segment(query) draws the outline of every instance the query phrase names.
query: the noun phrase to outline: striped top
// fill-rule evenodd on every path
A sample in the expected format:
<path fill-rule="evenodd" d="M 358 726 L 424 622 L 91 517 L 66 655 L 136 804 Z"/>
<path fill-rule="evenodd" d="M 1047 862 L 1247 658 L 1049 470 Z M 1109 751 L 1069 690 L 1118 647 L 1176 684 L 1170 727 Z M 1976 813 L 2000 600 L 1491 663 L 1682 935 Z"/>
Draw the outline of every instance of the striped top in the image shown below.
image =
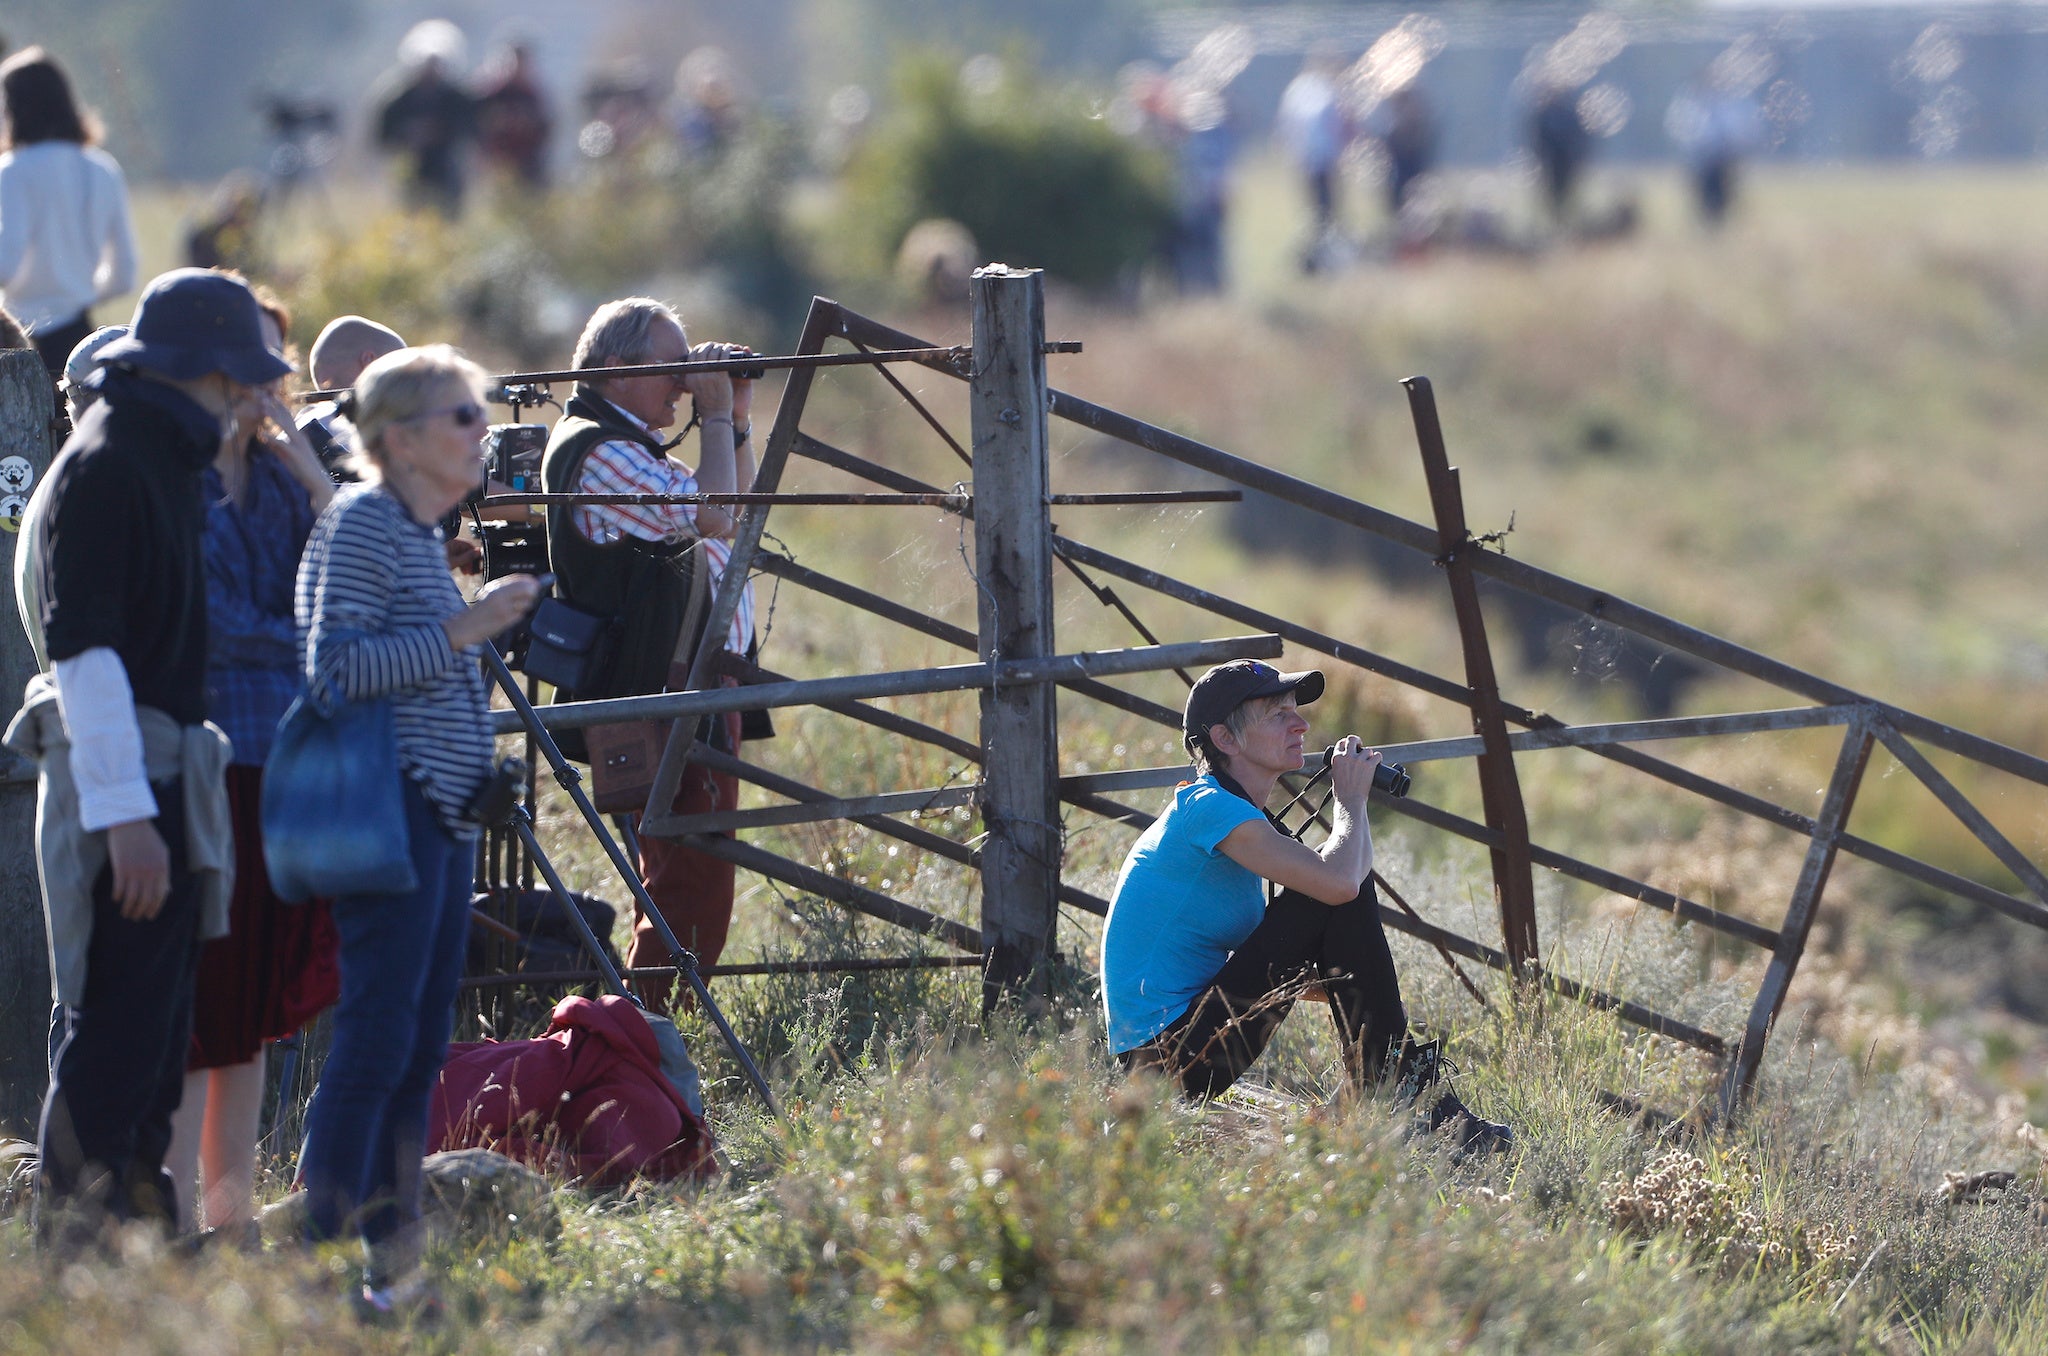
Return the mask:
<path fill-rule="evenodd" d="M 441 623 L 467 606 L 449 573 L 439 528 L 418 523 L 401 503 L 378 484 L 342 489 L 315 525 L 298 572 L 296 612 L 302 670 L 330 682 L 348 700 L 388 696 L 392 701 L 400 764 L 418 784 L 444 826 L 458 839 L 475 837 L 476 828 L 462 813 L 491 772 L 495 747 L 487 723 L 487 696 L 474 649 L 457 654 L 451 647 Z"/>

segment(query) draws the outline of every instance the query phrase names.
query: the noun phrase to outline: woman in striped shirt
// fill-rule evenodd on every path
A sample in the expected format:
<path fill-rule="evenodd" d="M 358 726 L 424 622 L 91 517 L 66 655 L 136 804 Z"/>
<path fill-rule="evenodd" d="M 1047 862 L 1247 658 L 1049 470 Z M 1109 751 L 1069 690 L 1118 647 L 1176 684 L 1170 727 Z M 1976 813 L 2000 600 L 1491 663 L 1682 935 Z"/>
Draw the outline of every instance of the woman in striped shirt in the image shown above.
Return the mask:
<path fill-rule="evenodd" d="M 359 1231 L 370 1252 L 362 1300 L 373 1310 L 387 1310 L 410 1284 L 418 1256 L 420 1168 L 431 1088 L 443 1062 L 464 954 L 476 831 L 467 809 L 493 769 L 486 692 L 476 661 L 480 645 L 526 616 L 538 597 L 538 581 L 528 574 L 502 577 L 466 604 L 449 574 L 437 522 L 480 482 L 483 372 L 445 345 L 389 353 L 363 371 L 352 396 L 360 485 L 341 492 L 316 524 L 297 578 L 297 617 L 305 671 L 351 700 L 391 700 L 417 889 L 407 894 L 342 896 L 332 906 L 341 941 L 342 986 L 331 1051 L 311 1110 L 302 1167 L 316 1237 Z"/>

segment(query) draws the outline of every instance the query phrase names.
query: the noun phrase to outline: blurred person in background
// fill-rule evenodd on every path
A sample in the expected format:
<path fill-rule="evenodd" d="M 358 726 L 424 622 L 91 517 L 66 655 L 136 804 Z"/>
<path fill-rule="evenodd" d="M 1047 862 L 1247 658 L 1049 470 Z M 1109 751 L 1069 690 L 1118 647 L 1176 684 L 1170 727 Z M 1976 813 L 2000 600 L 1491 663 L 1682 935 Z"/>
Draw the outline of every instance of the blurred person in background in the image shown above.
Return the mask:
<path fill-rule="evenodd" d="M 95 328 L 91 307 L 131 290 L 137 282 L 137 252 L 125 180 L 116 161 L 100 147 L 97 121 L 77 104 L 65 72 L 41 47 L 31 47 L 0 63 L 0 298 L 29 331 L 54 380 L 74 346 Z"/>
<path fill-rule="evenodd" d="M 1667 133 L 1676 141 L 1685 155 L 1702 223 L 1711 228 L 1722 225 L 1733 203 L 1741 159 L 1754 151 L 1762 139 L 1763 122 L 1755 101 L 1746 91 L 1711 73 L 1673 100 L 1665 121 Z"/>
<path fill-rule="evenodd" d="M 317 515 L 333 497 L 334 486 L 282 400 L 281 383 L 244 388 L 217 456 L 202 474 L 207 604 L 207 712 L 234 745 L 226 780 L 236 855 L 229 935 L 204 943 L 199 962 L 191 1047 L 167 1164 L 177 1182 L 180 1229 L 229 1230 L 229 1236 L 253 1245 L 255 1156 L 265 1082 L 265 1043 L 290 1035 L 335 1000 L 338 990 L 335 931 L 325 900 L 289 906 L 272 890 L 264 858 L 260 811 L 262 771 L 276 728 L 299 688 L 293 597 L 298 561 Z M 266 287 L 251 285 L 261 309 L 265 346 L 288 359 L 289 311 Z"/>
<path fill-rule="evenodd" d="M 588 74 L 580 97 L 588 120 L 578 132 L 577 152 L 588 160 L 630 157 L 660 125 L 660 112 L 652 75 L 643 61 L 628 57 L 597 67 Z"/>
<path fill-rule="evenodd" d="M 0 306 L 0 350 L 33 349 L 35 345 L 27 330 L 12 313 L 7 311 L 4 306 Z"/>
<path fill-rule="evenodd" d="M 1385 148 L 1387 159 L 1387 207 L 1390 220 L 1398 223 L 1415 182 L 1434 168 L 1437 156 L 1437 126 L 1427 97 L 1417 84 L 1410 83 L 1393 92 L 1375 111 L 1373 131 Z"/>
<path fill-rule="evenodd" d="M 1301 257 L 1302 271 L 1312 273 L 1322 267 L 1323 247 L 1340 231 L 1338 213 L 1338 170 L 1354 131 L 1339 98 L 1338 80 L 1342 69 L 1342 58 L 1332 51 L 1320 49 L 1310 54 L 1283 92 L 1276 116 L 1276 134 L 1303 176 L 1313 213 L 1312 237 Z"/>
<path fill-rule="evenodd" d="M 353 425 L 359 483 L 341 491 L 315 524 L 297 575 L 296 611 L 303 672 L 349 701 L 390 700 L 416 887 L 407 893 L 340 895 L 330 906 L 340 937 L 341 991 L 330 1050 L 309 1115 L 301 1166 L 314 1240 L 359 1236 L 369 1254 L 359 1301 L 372 1316 L 432 1301 L 419 1285 L 421 1171 L 431 1090 L 444 1062 L 465 950 L 478 828 L 472 808 L 495 768 L 486 688 L 477 662 L 483 645 L 524 618 L 538 599 L 539 583 L 531 574 L 505 575 L 466 603 L 448 572 L 438 521 L 478 484 L 486 422 L 483 370 L 445 345 L 400 350 L 370 364 L 341 405 Z"/>
<path fill-rule="evenodd" d="M 466 185 L 466 157 L 476 134 L 477 109 L 473 97 L 457 80 L 467 47 L 460 29 L 445 19 L 428 19 L 414 26 L 400 43 L 398 68 L 387 74 L 373 93 L 375 139 L 380 149 L 401 157 L 404 197 L 409 207 L 432 209 L 451 219 L 460 216 Z"/>
<path fill-rule="evenodd" d="M 85 415 L 51 468 L 42 518 L 22 548 L 39 554 L 40 599 L 22 614 L 51 669 L 32 680 L 6 743 L 39 763 L 38 850 L 55 996 L 65 1018 L 39 1130 L 38 1230 L 45 1239 L 66 1245 L 95 1237 L 108 1220 L 175 1221 L 177 1187 L 163 1167 L 188 1055 L 199 941 L 226 932 L 234 861 L 223 774 L 231 751 L 219 729 L 206 723 L 207 612 L 200 481 L 248 388 L 280 379 L 291 367 L 265 345 L 258 305 L 246 285 L 220 274 L 188 268 L 161 276 L 145 290 L 128 333 L 100 348 L 99 401 Z"/>
<path fill-rule="evenodd" d="M 1169 252 L 1178 288 L 1184 295 L 1214 295 L 1225 289 L 1225 231 L 1233 187 L 1233 168 L 1239 140 L 1225 91 L 1209 86 L 1169 81 L 1166 97 L 1170 102 L 1175 136 L 1176 215 Z"/>
<path fill-rule="evenodd" d="M 721 48 L 706 46 L 691 51 L 678 65 L 668 120 L 686 156 L 700 160 L 714 160 L 723 155 L 739 136 L 744 119 L 744 108 L 740 95 L 738 78 L 731 56 Z"/>
<path fill-rule="evenodd" d="M 189 229 L 185 241 L 186 261 L 191 267 L 233 269 L 245 273 L 258 267 L 256 232 L 264 200 L 260 182 L 248 171 L 236 170 L 223 178 Z"/>
<path fill-rule="evenodd" d="M 1538 166 L 1543 202 L 1554 226 L 1562 228 L 1571 224 L 1579 180 L 1592 151 L 1592 139 L 1578 111 L 1578 89 L 1567 84 L 1553 81 L 1542 86 L 1531 109 L 1528 128 L 1531 148 Z"/>
<path fill-rule="evenodd" d="M 553 125 L 552 112 L 533 58 L 533 37 L 525 32 L 514 32 L 490 60 L 480 77 L 475 96 L 479 157 L 488 165 L 528 188 L 545 188 L 548 177 L 548 145 Z"/>

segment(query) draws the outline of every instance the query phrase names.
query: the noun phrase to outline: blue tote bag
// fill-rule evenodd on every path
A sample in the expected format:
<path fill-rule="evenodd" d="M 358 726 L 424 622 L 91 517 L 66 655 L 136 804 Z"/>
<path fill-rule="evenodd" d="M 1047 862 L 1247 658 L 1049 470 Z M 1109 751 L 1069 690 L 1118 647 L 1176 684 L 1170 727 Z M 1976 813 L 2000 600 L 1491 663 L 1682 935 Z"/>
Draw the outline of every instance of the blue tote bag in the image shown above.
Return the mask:
<path fill-rule="evenodd" d="M 387 698 L 351 702 L 337 696 L 330 683 L 301 692 L 282 719 L 264 771 L 261 805 L 265 860 L 273 888 L 281 899 L 298 904 L 314 897 L 407 893 L 419 885 L 410 852 L 393 712 Z"/>

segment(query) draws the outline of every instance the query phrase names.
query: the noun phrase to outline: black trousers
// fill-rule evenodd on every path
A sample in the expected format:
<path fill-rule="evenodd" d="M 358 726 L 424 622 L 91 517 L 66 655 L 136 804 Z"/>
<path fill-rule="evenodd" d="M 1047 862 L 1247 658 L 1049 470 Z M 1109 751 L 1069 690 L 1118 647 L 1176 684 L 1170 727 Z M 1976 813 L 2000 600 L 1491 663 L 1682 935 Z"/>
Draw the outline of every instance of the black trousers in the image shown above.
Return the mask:
<path fill-rule="evenodd" d="M 1309 984 L 1318 983 L 1326 993 L 1351 1083 L 1362 1089 L 1379 1080 L 1392 1047 L 1397 1049 L 1406 1031 L 1405 1010 L 1373 887 L 1369 880 L 1360 895 L 1342 905 L 1330 906 L 1293 890 L 1283 890 L 1269 905 L 1261 923 L 1215 975 L 1208 988 L 1179 1019 L 1146 1044 L 1118 1056 L 1126 1068 L 1153 1067 L 1174 1076 L 1186 1096 L 1199 1099 L 1219 1095 L 1255 1062 Z"/>
<path fill-rule="evenodd" d="M 46 1231 L 68 1212 L 87 1225 L 100 1216 L 175 1221 L 174 1187 L 163 1163 L 171 1138 L 171 1116 L 180 1103 L 191 1025 L 198 954 L 199 888 L 188 867 L 181 785 L 176 779 L 151 786 L 160 807 L 156 826 L 170 853 L 170 892 L 156 918 L 143 921 L 124 920 L 112 897 L 112 866 L 104 867 L 92 888 L 94 916 L 83 1003 L 67 1011 L 68 1027 L 58 1048 L 39 1133 L 41 1160 L 39 1202 Z"/>

